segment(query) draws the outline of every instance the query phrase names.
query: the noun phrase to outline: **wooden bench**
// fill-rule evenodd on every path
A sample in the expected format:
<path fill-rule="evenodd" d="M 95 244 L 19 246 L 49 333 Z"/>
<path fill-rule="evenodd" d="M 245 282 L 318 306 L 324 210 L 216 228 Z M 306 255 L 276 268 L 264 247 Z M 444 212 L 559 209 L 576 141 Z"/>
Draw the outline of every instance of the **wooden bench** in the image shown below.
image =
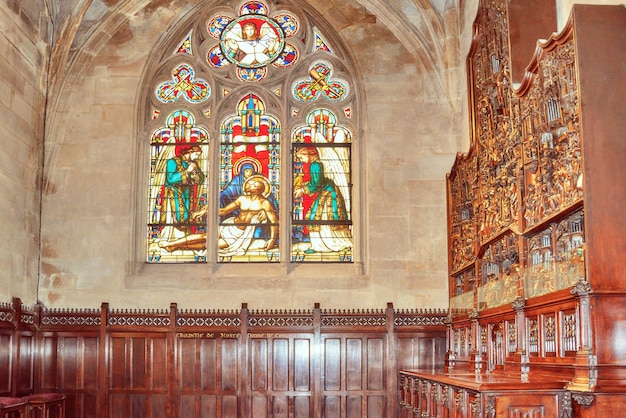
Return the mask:
<path fill-rule="evenodd" d="M 65 418 L 65 395 L 58 393 L 40 393 L 24 396 L 22 399 L 27 403 L 27 418 Z"/>
<path fill-rule="evenodd" d="M 7 397 L 0 397 L 0 418 L 26 418 L 28 413 L 27 406 L 28 408 L 27 402 L 23 398 Z"/>

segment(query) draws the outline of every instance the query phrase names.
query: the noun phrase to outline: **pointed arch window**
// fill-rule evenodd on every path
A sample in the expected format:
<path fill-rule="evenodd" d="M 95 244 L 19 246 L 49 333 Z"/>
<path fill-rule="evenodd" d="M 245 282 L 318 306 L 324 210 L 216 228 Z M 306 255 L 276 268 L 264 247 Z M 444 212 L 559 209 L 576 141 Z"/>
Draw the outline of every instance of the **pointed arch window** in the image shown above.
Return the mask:
<path fill-rule="evenodd" d="M 249 1 L 235 9 L 197 10 L 194 20 L 179 24 L 179 38 L 163 42 L 163 54 L 150 73 L 152 90 L 146 92 L 146 107 L 142 122 L 149 133 L 149 163 L 146 260 L 150 263 L 350 263 L 354 261 L 355 244 L 352 214 L 355 206 L 352 185 L 355 176 L 352 167 L 354 132 L 358 132 L 358 105 L 353 87 L 355 83 L 346 56 L 333 34 L 323 33 L 315 24 L 319 18 L 289 2 Z"/>

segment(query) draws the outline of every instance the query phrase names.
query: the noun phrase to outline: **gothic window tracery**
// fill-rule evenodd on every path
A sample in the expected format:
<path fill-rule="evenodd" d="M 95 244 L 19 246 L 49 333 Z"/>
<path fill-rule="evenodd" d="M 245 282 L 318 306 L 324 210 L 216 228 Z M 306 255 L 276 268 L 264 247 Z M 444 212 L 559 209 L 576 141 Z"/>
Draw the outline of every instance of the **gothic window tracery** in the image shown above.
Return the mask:
<path fill-rule="evenodd" d="M 354 244 L 353 236 L 352 155 L 353 132 L 357 132 L 358 115 L 350 67 L 337 44 L 333 45 L 333 34 L 320 30 L 311 14 L 294 4 L 251 0 L 232 7 L 222 6 L 213 10 L 199 10 L 196 16 L 177 31 L 182 37 L 163 42 L 171 44 L 152 71 L 152 91 L 146 95 L 145 132 L 151 132 L 147 228 L 147 263 L 227 263 L 354 262 Z M 181 180 L 177 192 L 170 180 L 175 173 Z"/>

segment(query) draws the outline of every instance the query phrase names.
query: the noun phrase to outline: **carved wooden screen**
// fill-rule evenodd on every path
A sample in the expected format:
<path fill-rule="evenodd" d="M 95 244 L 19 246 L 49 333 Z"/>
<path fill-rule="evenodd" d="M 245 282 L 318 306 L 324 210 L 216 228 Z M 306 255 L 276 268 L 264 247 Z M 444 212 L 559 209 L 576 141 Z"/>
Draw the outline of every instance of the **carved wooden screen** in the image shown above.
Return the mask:
<path fill-rule="evenodd" d="M 470 76 L 470 105 L 473 121 L 471 146 L 468 154 L 458 157 L 448 178 L 450 267 L 450 294 L 453 313 L 492 308 L 513 302 L 517 297 L 535 297 L 571 286 L 584 277 L 584 216 L 581 209 L 583 185 L 579 109 L 573 40 L 571 27 L 540 45 L 522 84 L 514 89 L 510 76 L 508 1 L 481 1 L 475 25 L 474 43 L 468 57 L 468 68 Z M 474 286 L 466 284 L 468 279 L 475 282 Z"/>

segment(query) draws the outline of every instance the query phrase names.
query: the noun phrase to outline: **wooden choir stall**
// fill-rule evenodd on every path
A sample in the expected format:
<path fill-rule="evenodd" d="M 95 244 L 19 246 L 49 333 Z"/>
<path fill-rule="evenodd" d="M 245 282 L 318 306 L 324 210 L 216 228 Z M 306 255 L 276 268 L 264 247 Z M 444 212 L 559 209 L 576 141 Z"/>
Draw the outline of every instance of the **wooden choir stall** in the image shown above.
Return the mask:
<path fill-rule="evenodd" d="M 626 416 L 626 282 L 623 269 L 626 250 L 626 181 L 624 119 L 626 7 L 575 5 L 565 29 L 540 42 L 523 72 L 516 54 L 524 37 L 550 21 L 548 7 L 544 20 L 526 17 L 515 1 L 483 0 L 475 22 L 473 44 L 467 58 L 470 104 L 471 141 L 469 153 L 458 156 L 448 177 L 449 280 L 450 301 L 445 368 L 429 370 L 404 370 L 400 372 L 400 416 L 404 418 L 449 417 L 579 417 L 616 418 Z"/>

